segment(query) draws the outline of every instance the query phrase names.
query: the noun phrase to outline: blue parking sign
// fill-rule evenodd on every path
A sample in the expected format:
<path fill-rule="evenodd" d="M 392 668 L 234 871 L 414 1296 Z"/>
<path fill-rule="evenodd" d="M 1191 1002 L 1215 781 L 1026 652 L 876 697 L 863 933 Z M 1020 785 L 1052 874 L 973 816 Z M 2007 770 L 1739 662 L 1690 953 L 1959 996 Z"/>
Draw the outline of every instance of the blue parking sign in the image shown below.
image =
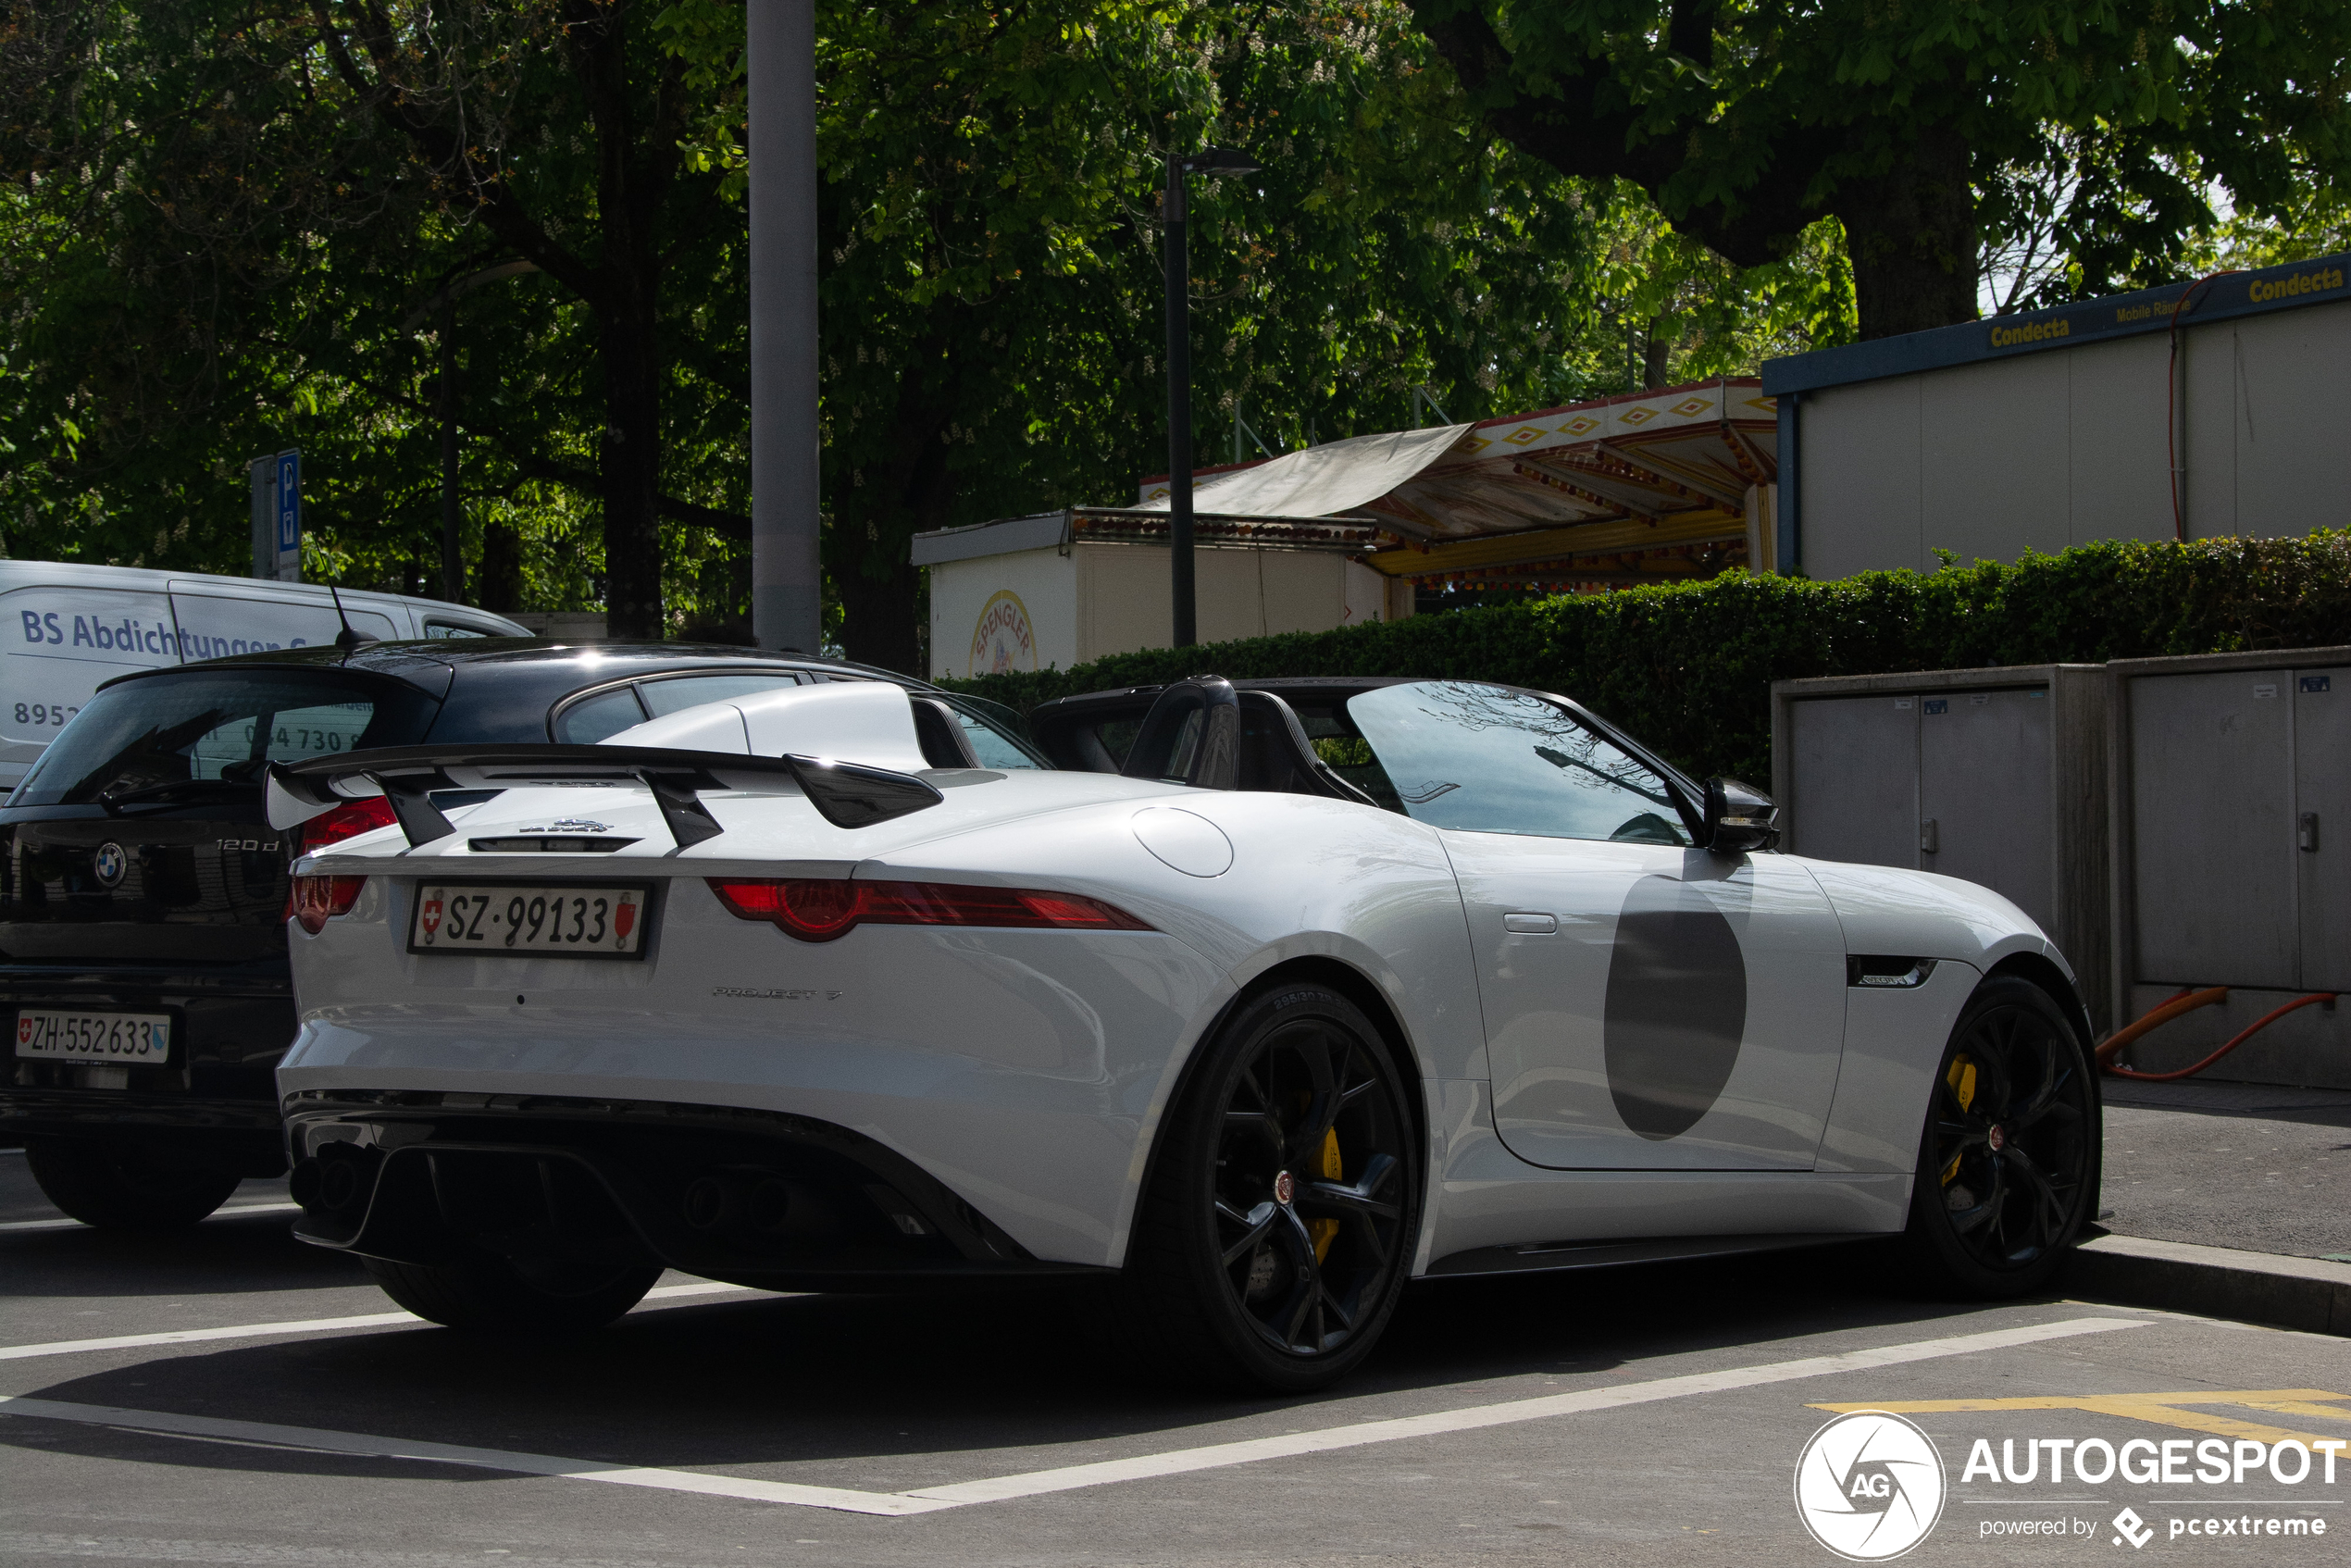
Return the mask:
<path fill-rule="evenodd" d="M 276 535 L 278 577 L 280 580 L 300 581 L 301 517 L 300 459 L 298 449 L 280 454 L 276 460 Z"/>

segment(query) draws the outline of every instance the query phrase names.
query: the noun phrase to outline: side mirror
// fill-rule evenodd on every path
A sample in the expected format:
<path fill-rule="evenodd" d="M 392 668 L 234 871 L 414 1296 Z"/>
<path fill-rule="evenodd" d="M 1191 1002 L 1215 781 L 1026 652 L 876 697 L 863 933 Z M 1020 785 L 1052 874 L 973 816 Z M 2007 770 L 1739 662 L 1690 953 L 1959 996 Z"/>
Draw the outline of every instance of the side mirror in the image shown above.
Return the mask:
<path fill-rule="evenodd" d="M 1775 848 L 1780 836 L 1777 825 L 1778 808 L 1763 792 L 1737 780 L 1717 776 L 1707 783 L 1704 815 L 1709 836 L 1704 847 L 1715 853 L 1733 854 Z"/>

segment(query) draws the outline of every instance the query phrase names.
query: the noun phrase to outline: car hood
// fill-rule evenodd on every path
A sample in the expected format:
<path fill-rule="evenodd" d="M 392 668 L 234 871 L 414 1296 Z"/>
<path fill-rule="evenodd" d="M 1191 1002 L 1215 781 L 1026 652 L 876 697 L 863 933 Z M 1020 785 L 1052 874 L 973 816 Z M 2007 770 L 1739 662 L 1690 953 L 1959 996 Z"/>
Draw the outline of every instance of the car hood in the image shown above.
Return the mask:
<path fill-rule="evenodd" d="M 1939 874 L 1875 865 L 1799 858 L 1830 902 L 1844 928 L 1847 951 L 1855 954 L 1921 957 L 1962 962 L 1984 969 L 2018 952 L 2047 956 L 2072 977 L 2071 965 L 2031 917 L 2005 897 L 1979 885 Z"/>

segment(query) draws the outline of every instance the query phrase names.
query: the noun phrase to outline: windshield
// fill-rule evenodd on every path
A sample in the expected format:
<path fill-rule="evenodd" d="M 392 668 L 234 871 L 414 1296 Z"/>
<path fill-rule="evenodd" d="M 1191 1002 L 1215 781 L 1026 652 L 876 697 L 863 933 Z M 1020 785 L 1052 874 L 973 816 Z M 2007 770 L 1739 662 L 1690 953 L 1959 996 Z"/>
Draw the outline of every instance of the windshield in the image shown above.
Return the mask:
<path fill-rule="evenodd" d="M 1624 840 L 1687 846 L 1691 840 L 1667 783 L 1656 771 L 1575 720 L 1564 708 L 1529 693 L 1472 682 L 1417 682 L 1365 692 L 1349 699 L 1347 712 L 1369 745 L 1407 815 L 1440 828 L 1552 837 Z"/>
<path fill-rule="evenodd" d="M 265 765 L 419 741 L 439 704 L 403 683 L 341 670 L 255 670 L 187 671 L 131 680 L 97 692 L 51 743 L 7 803 L 14 805 L 106 803 L 192 797 L 212 790 L 255 787 Z"/>

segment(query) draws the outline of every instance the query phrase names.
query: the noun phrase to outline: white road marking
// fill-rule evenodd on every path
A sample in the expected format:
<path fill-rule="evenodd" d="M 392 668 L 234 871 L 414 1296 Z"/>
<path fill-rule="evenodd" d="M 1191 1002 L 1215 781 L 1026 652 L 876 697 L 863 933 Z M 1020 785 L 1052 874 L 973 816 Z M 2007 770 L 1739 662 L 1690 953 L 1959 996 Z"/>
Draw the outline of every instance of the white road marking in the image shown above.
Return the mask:
<path fill-rule="evenodd" d="M 179 1330 L 0 1348 L 0 1361 L 29 1359 L 73 1353 L 252 1338 L 324 1333 L 396 1325 L 419 1325 L 426 1321 L 404 1311 L 350 1316 Z M 657 1288 L 648 1292 L 647 1300 L 752 1291 L 753 1288 L 707 1281 Z"/>
<path fill-rule="evenodd" d="M 364 1456 L 432 1462 L 518 1474 L 564 1477 L 871 1513 L 901 1514 L 956 1507 L 957 1503 L 651 1468 L 244 1421 L 156 1412 L 0 1395 L 0 1414 L 21 1415 L 173 1434 L 218 1437 Z"/>
<path fill-rule="evenodd" d="M 0 1413 L 379 1457 L 427 1461 L 518 1474 L 561 1477 L 881 1515 L 899 1516 L 1411 1438 L 1453 1433 L 2150 1325 L 2146 1320 L 2092 1317 L 1837 1353 L 1189 1449 L 895 1493 L 870 1492 L 401 1439 L 278 1425 L 0 1396 Z"/>
<path fill-rule="evenodd" d="M 673 1568 L 678 1560 L 666 1554 L 619 1559 L 590 1558 L 568 1553 L 543 1555 L 529 1550 L 417 1551 L 377 1549 L 353 1544 L 310 1546 L 182 1538 L 129 1537 L 29 1532 L 0 1532 L 0 1562 L 21 1563 L 35 1560 L 93 1559 L 115 1562 L 221 1564 L 236 1568 Z"/>
<path fill-rule="evenodd" d="M 1445 1434 L 2003 1348 L 2146 1325 L 2136 1319 L 2085 1318 L 1635 1383 L 1427 1414 L 1267 1437 L 915 1490 L 911 1496 L 963 1502 L 981 1502 L 1307 1454 L 1405 1438 Z"/>
<path fill-rule="evenodd" d="M 0 1223 L 0 1232 L 23 1232 L 66 1230 L 90 1230 L 94 1228 L 74 1219 L 60 1218 Z M 258 1213 L 299 1212 L 301 1205 L 289 1201 L 227 1206 L 214 1211 L 206 1219 L 217 1219 Z"/>

